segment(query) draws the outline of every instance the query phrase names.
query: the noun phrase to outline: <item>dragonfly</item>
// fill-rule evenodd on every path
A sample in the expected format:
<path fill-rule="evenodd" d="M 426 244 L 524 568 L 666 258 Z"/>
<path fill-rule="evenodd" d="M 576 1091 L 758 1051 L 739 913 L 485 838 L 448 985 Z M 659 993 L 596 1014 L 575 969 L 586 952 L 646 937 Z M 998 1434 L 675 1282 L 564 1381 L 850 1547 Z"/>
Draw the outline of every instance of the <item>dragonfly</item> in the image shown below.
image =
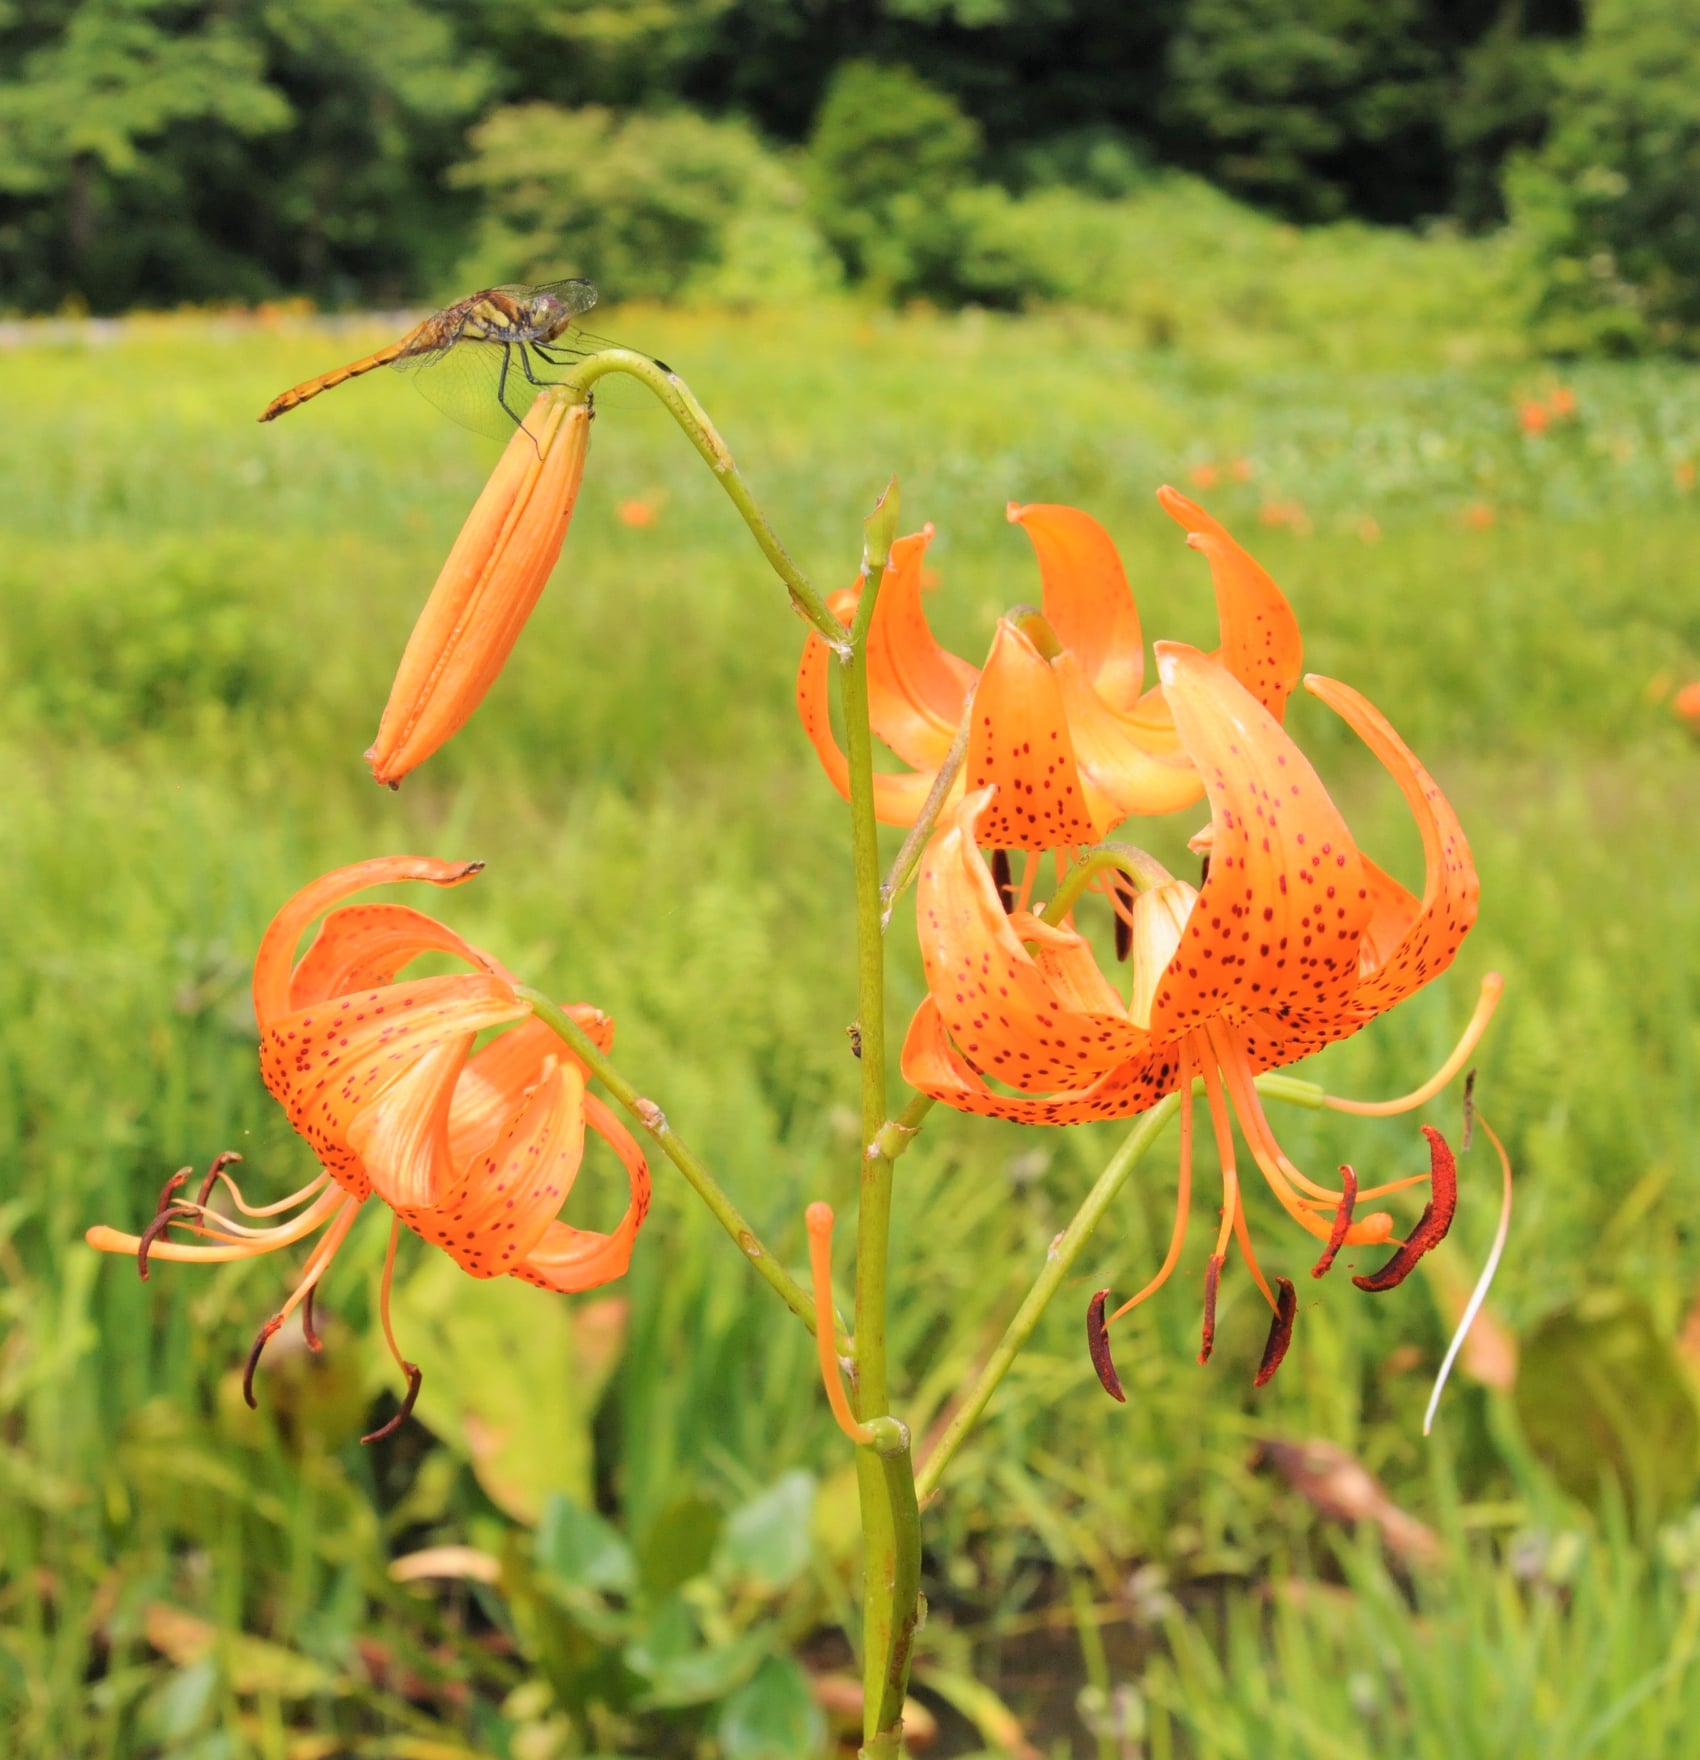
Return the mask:
<path fill-rule="evenodd" d="M 258 419 L 268 422 L 344 382 L 386 365 L 407 373 L 425 397 L 461 425 L 502 440 L 525 427 L 524 416 L 539 391 L 556 381 L 545 369 L 559 369 L 584 355 L 568 338 L 574 322 L 596 303 L 597 291 L 589 279 L 576 278 L 535 285 L 507 285 L 480 290 L 433 313 L 397 341 L 369 355 L 298 384 L 273 399 Z"/>

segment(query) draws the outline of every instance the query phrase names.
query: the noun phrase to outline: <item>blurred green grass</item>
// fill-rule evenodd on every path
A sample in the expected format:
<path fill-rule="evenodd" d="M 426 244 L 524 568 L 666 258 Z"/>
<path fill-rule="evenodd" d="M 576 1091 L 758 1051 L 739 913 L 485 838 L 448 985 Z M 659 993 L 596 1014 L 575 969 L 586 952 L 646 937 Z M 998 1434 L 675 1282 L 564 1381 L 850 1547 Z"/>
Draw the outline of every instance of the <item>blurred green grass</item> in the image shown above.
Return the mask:
<path fill-rule="evenodd" d="M 232 1399 L 232 1370 L 283 1284 L 281 1263 L 135 1275 L 80 1245 L 89 1222 L 136 1227 L 168 1170 L 239 1146 L 257 1193 L 300 1184 L 310 1160 L 258 1083 L 244 986 L 258 932 L 294 888 L 331 865 L 391 850 L 486 858 L 486 875 L 434 908 L 533 981 L 616 1015 L 619 1058 L 714 1165 L 775 1249 L 800 1262 L 803 1204 L 853 1189 L 851 932 L 842 806 L 814 770 L 789 703 L 801 628 L 721 495 L 661 413 L 628 394 L 601 400 L 586 482 L 562 563 L 506 673 L 458 740 L 390 797 L 361 765 L 402 641 L 490 458 L 390 375 L 376 375 L 266 429 L 252 419 L 274 391 L 381 338 L 382 328 L 199 318 L 39 335 L 0 351 L 0 788 L 10 858 L 0 868 L 0 1143 L 0 1700 L 20 1755 L 308 1755 L 300 1731 L 321 1728 L 374 1755 L 433 1740 L 525 1760 L 519 1662 L 480 1636 L 507 1618 L 486 1594 L 420 1598 L 384 1576 L 390 1553 L 465 1539 L 500 1551 L 516 1531 L 477 1474 L 454 1392 L 427 1364 L 420 1428 L 377 1454 L 348 1445 L 387 1379 L 369 1313 L 383 1231 L 358 1229 L 326 1292 L 343 1335 L 320 1361 L 281 1355 L 255 1420 Z M 1634 1291 L 1671 1339 L 1700 1279 L 1700 1010 L 1700 755 L 1655 699 L 1700 666 L 1694 503 L 1680 467 L 1700 456 L 1700 375 L 1663 366 L 1578 369 L 1576 418 L 1526 436 L 1514 408 L 1552 375 L 1512 363 L 1354 373 L 1233 344 L 1155 351 L 1109 319 L 875 314 L 827 306 L 739 317 L 630 310 L 609 328 L 678 367 L 713 414 L 788 547 L 823 586 L 852 578 L 864 511 L 895 472 L 908 526 L 936 524 L 934 624 L 968 654 L 1036 580 L 1006 500 L 1070 499 L 1105 521 L 1121 547 L 1149 636 L 1208 637 L 1207 577 L 1151 496 L 1168 479 L 1201 496 L 1269 566 L 1301 614 L 1309 664 L 1358 683 L 1410 739 L 1464 814 L 1483 874 L 1483 915 L 1453 975 L 1319 1061 L 1315 1073 L 1345 1093 L 1401 1092 L 1440 1059 L 1490 968 L 1511 981 L 1479 1089 L 1519 1168 L 1519 1217 L 1494 1309 L 1516 1334 L 1598 1285 Z M 1311 1287 L 1282 1376 L 1250 1394 L 1263 1325 L 1235 1279 L 1211 1369 L 1194 1364 L 1199 1252 L 1122 1343 L 1126 1409 L 1096 1392 L 1078 1333 L 1086 1290 L 1140 1280 L 1167 1238 L 1174 1148 L 1157 1153 L 1019 1366 L 928 1521 L 934 1652 L 947 1663 L 1075 1572 L 1108 1604 L 1136 1559 L 1184 1580 L 1262 1581 L 1285 1560 L 1333 1571 L 1315 1514 L 1246 1464 L 1257 1436 L 1327 1437 L 1430 1521 L 1454 1507 L 1463 1557 L 1418 1591 L 1457 1611 L 1524 1605 L 1481 1535 L 1586 1525 L 1521 1449 L 1506 1402 L 1463 1384 L 1448 1395 L 1444 1471 L 1417 1431 L 1446 1324 L 1422 1285 L 1367 1299 L 1342 1279 Z M 822 1474 L 824 1512 L 843 1462 L 804 1347 L 665 1171 L 625 1296 L 624 1348 L 579 1444 L 601 1502 L 641 1537 L 689 1490 L 729 1507 L 798 1464 Z M 894 1287 L 909 1292 L 893 1343 L 910 1412 L 936 1412 L 992 1340 L 1116 1133 L 1032 1132 L 937 1118 L 900 1170 Z M 1336 1675 L 1377 1672 L 1383 1752 L 1518 1751 L 1440 1746 L 1415 1672 L 1295 1605 L 1234 1626 L 1225 1686 L 1183 1635 L 1147 1684 L 1186 1753 L 1246 1753 L 1298 1645 Z M 1490 1641 L 1538 1672 L 1636 1605 L 1649 1654 L 1693 1639 L 1689 1563 L 1602 1529 L 1595 1589 L 1495 1623 Z M 1367 848 L 1410 878 L 1419 856 L 1398 796 L 1318 704 L 1291 716 Z M 1300 1164 L 1417 1171 L 1415 1126 L 1285 1112 L 1276 1127 Z M 322 1670 L 309 1687 L 219 1650 L 217 1668 L 162 1655 L 147 1619 L 162 1602 L 280 1646 Z M 1466 1277 L 1493 1232 L 1497 1182 L 1479 1150 L 1467 1165 L 1454 1268 Z M 1593 1728 L 1637 1679 L 1626 1661 L 1534 1718 Z M 1315 1695 L 1303 1713 L 1334 1742 L 1292 1752 L 1352 1752 L 1352 1697 Z M 1673 1754 L 1627 1712 L 1574 1752 Z M 1273 1203 L 1251 1199 L 1265 1263 L 1309 1262 Z M 920 991 L 906 924 L 894 939 L 893 1027 Z M 824 1539 L 815 1617 L 843 1606 L 849 1577 Z M 520 1343 L 492 1374 L 542 1402 Z M 486 1325 L 493 1292 L 461 1281 L 453 1312 Z M 1240 1736 L 1185 1716 L 1203 1693 Z M 658 511 L 641 529 L 618 512 L 639 497 Z"/>

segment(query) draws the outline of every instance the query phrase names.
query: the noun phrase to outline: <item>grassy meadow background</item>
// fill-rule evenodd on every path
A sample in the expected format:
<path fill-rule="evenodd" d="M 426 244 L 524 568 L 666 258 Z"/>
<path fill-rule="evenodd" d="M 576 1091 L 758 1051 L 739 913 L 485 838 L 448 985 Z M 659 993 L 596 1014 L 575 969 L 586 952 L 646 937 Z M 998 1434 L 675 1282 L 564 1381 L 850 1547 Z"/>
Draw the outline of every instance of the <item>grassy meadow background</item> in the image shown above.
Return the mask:
<path fill-rule="evenodd" d="M 665 1166 L 629 1279 L 576 1302 L 460 1278 L 409 1242 L 397 1301 L 402 1346 L 426 1371 L 416 1424 L 373 1450 L 354 1442 L 396 1391 L 372 1311 L 385 1230 L 360 1225 L 325 1286 L 324 1355 L 275 1339 L 245 1410 L 240 1362 L 290 1273 L 284 1257 L 213 1269 L 96 1259 L 82 1230 L 144 1223 L 167 1172 L 239 1147 L 253 1198 L 301 1184 L 312 1162 L 258 1082 L 246 981 L 258 934 L 289 893 L 324 868 L 387 851 L 485 858 L 476 884 L 423 902 L 532 981 L 615 1014 L 618 1055 L 794 1266 L 809 1199 L 847 1200 L 856 1169 L 847 817 L 797 730 L 789 693 L 803 628 L 685 441 L 635 389 L 603 398 L 566 555 L 504 675 L 463 735 L 391 796 L 361 764 L 406 633 L 491 457 L 387 374 L 262 429 L 252 418 L 273 392 L 385 338 L 384 323 L 322 325 L 282 313 L 8 327 L 0 346 L 0 923 L 0 1748 L 27 1757 L 726 1756 L 823 1753 L 821 1717 L 800 1684 L 847 1670 L 854 1497 L 809 1348 Z M 1575 412 L 1529 434 L 1518 407 L 1559 385 L 1498 320 L 1489 247 L 1268 228 L 1197 250 L 1197 280 L 1148 278 L 1165 317 L 888 313 L 842 301 L 745 312 L 625 309 L 600 322 L 680 370 L 712 413 L 787 546 L 823 586 L 852 579 L 864 513 L 893 473 L 909 528 L 933 521 L 934 627 L 970 656 L 1038 579 L 1007 500 L 1072 500 L 1115 534 L 1150 635 L 1210 638 L 1209 577 L 1151 493 L 1169 480 L 1202 498 L 1272 570 L 1302 618 L 1308 665 L 1358 684 L 1405 733 L 1464 815 L 1484 881 L 1481 920 L 1448 978 L 1301 1072 L 1362 1096 L 1406 1090 L 1445 1054 L 1489 969 L 1509 980 L 1477 1088 L 1519 1171 L 1516 1225 L 1491 1306 L 1499 1386 L 1455 1380 L 1428 1443 L 1419 1422 L 1437 1358 L 1495 1226 L 1499 1176 L 1485 1145 L 1463 1160 L 1460 1218 L 1431 1275 L 1382 1298 L 1306 1278 L 1293 1352 L 1269 1389 L 1249 1385 L 1265 1329 L 1248 1278 L 1229 1278 L 1214 1363 L 1194 1362 L 1211 1159 L 1181 1275 L 1120 1337 L 1125 1408 L 1094 1386 L 1080 1324 L 1091 1289 L 1133 1286 L 1162 1255 L 1173 1193 L 1172 1134 L 1140 1171 L 926 1517 L 929 1606 L 915 1679 L 945 1755 L 1678 1757 L 1700 1718 L 1700 1436 L 1686 1323 L 1700 1283 L 1700 751 L 1662 699 L 1700 667 L 1695 501 L 1700 371 L 1662 363 L 1566 368 Z M 937 1115 L 899 1169 L 894 1256 L 898 1408 L 923 1433 L 996 1335 L 1119 1131 L 1031 1131 Z M 1411 880 L 1421 858 L 1398 792 L 1322 707 L 1301 696 L 1288 719 L 1370 851 Z M 1301 1165 L 1391 1178 L 1424 1165 L 1418 1123 L 1275 1111 L 1277 1131 Z M 1331 1520 L 1275 1467 L 1312 1441 L 1360 1461 L 1433 1537 Z M 1260 1187 L 1250 1201 L 1263 1262 L 1291 1275 L 1312 1256 Z M 893 925 L 892 1027 L 920 995 L 909 912 Z M 432 1547 L 472 1547 L 487 1565 L 400 1582 L 390 1565 Z M 594 1151 L 580 1189 L 622 1202 Z M 1456 1133 L 1456 1090 L 1418 1115 Z"/>

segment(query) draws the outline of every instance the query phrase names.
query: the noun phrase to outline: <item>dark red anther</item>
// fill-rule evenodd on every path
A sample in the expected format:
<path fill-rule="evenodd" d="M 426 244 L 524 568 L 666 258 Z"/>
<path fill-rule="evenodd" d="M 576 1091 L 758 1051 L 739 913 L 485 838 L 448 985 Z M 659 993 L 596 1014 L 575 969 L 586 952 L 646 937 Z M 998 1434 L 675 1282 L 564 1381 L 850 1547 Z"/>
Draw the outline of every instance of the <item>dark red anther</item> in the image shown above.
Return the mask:
<path fill-rule="evenodd" d="M 1387 1291 L 1402 1283 L 1420 1259 L 1445 1237 L 1455 1214 L 1457 1198 L 1456 1162 L 1441 1132 L 1425 1124 L 1422 1129 L 1429 1142 L 1431 1157 L 1431 1198 L 1416 1226 L 1391 1260 L 1374 1274 L 1354 1276 L 1353 1281 L 1358 1288 L 1375 1293 Z"/>
<path fill-rule="evenodd" d="M 173 1195 L 185 1182 L 191 1169 L 184 1168 L 170 1176 L 161 1189 L 155 1215 L 139 1238 L 137 1252 L 137 1266 L 140 1280 L 147 1281 L 151 1277 L 148 1259 L 151 1248 L 172 1223 L 182 1217 L 195 1214 L 194 1210 L 186 1204 L 172 1202 Z"/>
<path fill-rule="evenodd" d="M 1460 1153 L 1468 1153 L 1471 1146 L 1475 1116 L 1474 1091 L 1477 1071 L 1473 1066 L 1466 1074 L 1462 1106 L 1463 1120 L 1460 1149 Z"/>
<path fill-rule="evenodd" d="M 360 1440 L 363 1445 L 370 1445 L 388 1438 L 401 1428 L 412 1414 L 422 1383 L 422 1372 L 418 1366 L 405 1362 L 404 1367 L 408 1376 L 408 1389 L 396 1412 L 390 1420 L 373 1432 L 362 1436 Z"/>
<path fill-rule="evenodd" d="M 241 1162 L 243 1158 L 239 1152 L 231 1151 L 222 1151 L 214 1158 L 204 1178 L 196 1200 L 197 1207 L 203 1207 L 207 1204 L 216 1183 L 226 1167 Z"/>
<path fill-rule="evenodd" d="M 322 1342 L 316 1330 L 314 1322 L 314 1308 L 316 1293 L 316 1286 L 309 1286 L 304 1297 L 302 1308 L 302 1330 L 304 1339 L 310 1350 L 316 1353 L 320 1351 Z"/>
<path fill-rule="evenodd" d="M 1201 1344 L 1198 1360 L 1201 1365 L 1208 1363 L 1213 1349 L 1215 1326 L 1215 1314 L 1221 1274 L 1224 1263 L 1224 1255 L 1216 1254 L 1208 1260 L 1204 1282 L 1204 1309 Z"/>
<path fill-rule="evenodd" d="M 1105 1316 L 1105 1308 L 1110 1291 L 1105 1289 L 1097 1292 L 1089 1303 L 1087 1315 L 1087 1340 L 1092 1364 L 1105 1391 L 1118 1402 L 1125 1403 L 1126 1397 L 1112 1359 Z"/>
<path fill-rule="evenodd" d="M 1292 1281 L 1286 1278 L 1276 1278 L 1277 1306 L 1259 1367 L 1254 1378 L 1254 1387 L 1260 1388 L 1268 1383 L 1282 1363 L 1291 1342 L 1296 1310 L 1296 1294 Z"/>
<path fill-rule="evenodd" d="M 1012 912 L 1015 906 L 1016 893 L 1013 881 L 1009 852 L 1003 848 L 997 848 L 992 852 L 991 865 L 993 879 L 1006 914 Z"/>
<path fill-rule="evenodd" d="M 1340 1167 L 1342 1196 L 1336 1212 L 1325 1248 L 1312 1270 L 1313 1277 L 1320 1278 L 1330 1269 L 1351 1225 L 1357 1192 L 1357 1184 L 1354 1170 L 1349 1164 Z"/>
<path fill-rule="evenodd" d="M 253 1380 L 261 1355 L 266 1344 L 282 1324 L 282 1316 L 274 1316 L 265 1323 L 259 1331 L 251 1347 L 246 1363 L 242 1387 L 243 1396 L 250 1409 L 257 1409 L 257 1401 L 253 1389 Z"/>
<path fill-rule="evenodd" d="M 1130 956 L 1132 943 L 1132 931 L 1131 912 L 1137 900 L 1137 889 L 1121 875 L 1112 875 L 1112 887 L 1115 904 L 1114 917 L 1114 949 L 1116 961 L 1124 964 Z"/>

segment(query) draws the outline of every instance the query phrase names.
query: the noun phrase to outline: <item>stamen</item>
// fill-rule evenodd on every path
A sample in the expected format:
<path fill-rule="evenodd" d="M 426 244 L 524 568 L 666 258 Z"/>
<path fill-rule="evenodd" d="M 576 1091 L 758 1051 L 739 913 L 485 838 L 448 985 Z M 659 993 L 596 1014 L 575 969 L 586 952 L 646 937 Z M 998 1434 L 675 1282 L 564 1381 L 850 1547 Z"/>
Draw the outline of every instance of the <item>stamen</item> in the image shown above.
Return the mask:
<path fill-rule="evenodd" d="M 825 1392 L 834 1417 L 843 1433 L 857 1445 L 870 1445 L 874 1436 L 872 1428 L 854 1418 L 843 1386 L 835 1348 L 835 1329 L 831 1285 L 831 1241 L 834 1217 L 831 1207 L 819 1201 L 810 1204 L 804 1214 L 808 1233 L 816 1324 L 816 1343 Z"/>
<path fill-rule="evenodd" d="M 1504 979 L 1499 973 L 1489 973 L 1483 978 L 1476 1008 L 1452 1052 L 1436 1072 L 1421 1087 L 1397 1099 L 1379 1102 L 1356 1101 L 1325 1094 L 1321 1103 L 1329 1108 L 1362 1116 L 1393 1116 L 1422 1106 L 1451 1081 L 1468 1060 L 1489 1025 L 1504 989 Z"/>
<path fill-rule="evenodd" d="M 1112 1358 L 1104 1312 L 1110 1291 L 1105 1289 L 1097 1292 L 1089 1303 L 1087 1314 L 1087 1336 L 1090 1359 L 1101 1383 L 1107 1393 L 1119 1403 L 1126 1403 L 1126 1397 Z"/>
<path fill-rule="evenodd" d="M 320 1351 L 322 1343 L 314 1324 L 314 1310 L 316 1291 L 316 1286 L 312 1286 L 307 1290 L 302 1306 L 302 1330 L 304 1339 L 310 1350 L 316 1353 Z"/>
<path fill-rule="evenodd" d="M 1130 958 L 1132 943 L 1132 908 L 1138 897 L 1137 889 L 1121 874 L 1111 874 L 1109 885 L 1114 908 L 1114 943 L 1115 957 L 1118 963 L 1124 963 Z"/>
<path fill-rule="evenodd" d="M 1179 1164 L 1175 1218 L 1165 1259 L 1155 1276 L 1134 1296 L 1120 1306 L 1105 1323 L 1106 1328 L 1142 1303 L 1166 1283 L 1180 1259 L 1189 1217 L 1193 1143 L 1193 1081 L 1196 1070 L 1189 1040 L 1183 1040 L 1180 1052 L 1180 1072 L 1177 1090 L 1181 1097 L 1179 1133 Z"/>
<path fill-rule="evenodd" d="M 222 1179 L 234 1190 L 234 1182 L 229 1180 L 223 1171 L 228 1165 L 240 1163 L 243 1158 L 239 1152 L 223 1151 L 218 1154 L 210 1164 L 196 1199 L 197 1208 L 204 1208 L 216 1183 Z"/>
<path fill-rule="evenodd" d="M 1429 1436 L 1441 1395 L 1452 1368 L 1484 1303 L 1498 1268 L 1508 1236 L 1512 1210 L 1512 1168 L 1503 1145 L 1484 1117 L 1481 1122 L 1500 1159 L 1502 1171 L 1502 1201 L 1499 1221 L 1486 1263 L 1460 1319 L 1437 1376 L 1424 1417 L 1423 1434 Z"/>
<path fill-rule="evenodd" d="M 1275 1313 L 1259 1367 L 1254 1378 L 1254 1387 L 1261 1388 L 1269 1382 L 1283 1361 L 1291 1342 L 1296 1310 L 1296 1295 L 1293 1281 L 1283 1277 L 1276 1280 L 1278 1293 Z"/>
<path fill-rule="evenodd" d="M 1235 1235 L 1240 1245 L 1242 1254 L 1260 1292 L 1273 1311 L 1278 1307 L 1277 1299 L 1262 1271 L 1253 1249 L 1245 1207 L 1243 1201 L 1237 1208 L 1235 1222 Z"/>
<path fill-rule="evenodd" d="M 1430 1144 L 1432 1197 L 1416 1226 L 1391 1260 L 1376 1273 L 1352 1277 L 1355 1287 L 1374 1293 L 1381 1293 L 1396 1287 L 1405 1280 L 1420 1259 L 1445 1237 L 1455 1214 L 1457 1198 L 1457 1181 L 1455 1160 L 1441 1132 L 1432 1126 L 1421 1127 Z"/>
<path fill-rule="evenodd" d="M 283 1323 L 283 1315 L 276 1315 L 264 1323 L 255 1338 L 247 1358 L 242 1385 L 242 1394 L 249 1409 L 257 1409 L 257 1400 L 253 1387 L 253 1381 L 263 1349 L 269 1340 L 279 1329 Z"/>
<path fill-rule="evenodd" d="M 395 1414 L 376 1430 L 361 1437 L 362 1445 L 372 1445 L 396 1433 L 412 1414 L 422 1383 L 422 1370 L 403 1356 L 395 1339 L 391 1315 L 391 1296 L 394 1266 L 401 1225 L 399 1217 L 392 1218 L 380 1290 L 380 1318 L 387 1345 L 394 1359 L 407 1378 L 408 1386 Z"/>
<path fill-rule="evenodd" d="M 408 1388 L 392 1418 L 373 1432 L 364 1435 L 359 1439 L 363 1445 L 371 1445 L 386 1439 L 397 1432 L 411 1418 L 422 1384 L 422 1370 L 416 1365 L 408 1363 L 404 1365 L 408 1375 Z"/>
<path fill-rule="evenodd" d="M 1200 1350 L 1198 1360 L 1201 1365 L 1207 1364 L 1213 1351 L 1215 1327 L 1215 1314 L 1221 1274 L 1225 1258 L 1219 1253 L 1212 1256 L 1208 1262 L 1204 1282 L 1204 1307 Z"/>
<path fill-rule="evenodd" d="M 194 1214 L 193 1208 L 186 1203 L 173 1203 L 173 1196 L 186 1181 L 192 1169 L 186 1166 L 170 1176 L 161 1188 L 154 1216 L 139 1238 L 136 1249 L 138 1272 L 141 1281 L 149 1281 L 150 1275 L 148 1260 L 150 1251 L 154 1244 L 173 1222 L 184 1216 Z"/>
<path fill-rule="evenodd" d="M 995 848 L 991 857 L 991 872 L 1000 898 L 1007 915 L 1015 908 L 1015 895 L 1009 851 L 1003 848 Z"/>
<path fill-rule="evenodd" d="M 1466 1074 L 1462 1106 L 1463 1119 L 1460 1149 L 1460 1153 L 1468 1153 L 1471 1147 L 1475 1115 L 1474 1110 L 1474 1091 L 1477 1071 L 1473 1066 Z"/>
<path fill-rule="evenodd" d="M 1312 1269 L 1312 1276 L 1319 1279 L 1330 1269 L 1350 1227 L 1357 1194 L 1357 1183 L 1354 1169 L 1349 1165 L 1341 1165 L 1342 1194 L 1324 1250 Z"/>

